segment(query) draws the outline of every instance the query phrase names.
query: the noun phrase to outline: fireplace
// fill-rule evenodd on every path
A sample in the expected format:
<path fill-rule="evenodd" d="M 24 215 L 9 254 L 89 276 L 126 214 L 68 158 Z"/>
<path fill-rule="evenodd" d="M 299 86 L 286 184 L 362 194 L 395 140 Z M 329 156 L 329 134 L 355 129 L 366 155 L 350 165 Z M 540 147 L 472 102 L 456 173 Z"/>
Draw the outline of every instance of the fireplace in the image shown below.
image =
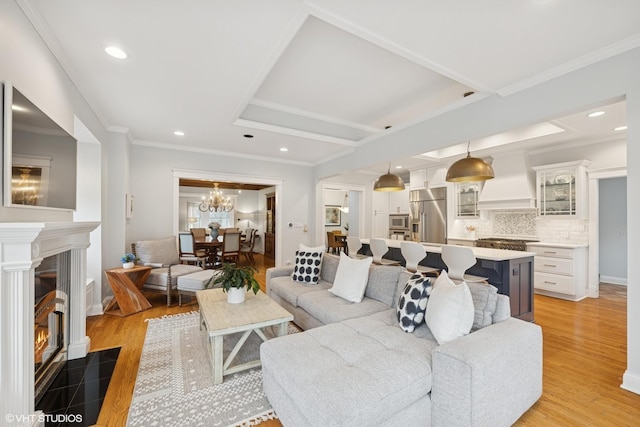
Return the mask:
<path fill-rule="evenodd" d="M 63 368 L 67 358 L 66 346 L 67 338 L 66 322 L 69 287 L 70 251 L 65 252 L 44 258 L 40 264 L 35 270 L 34 279 L 34 376 L 34 396 L 36 405 L 59 371 Z"/>
<path fill-rule="evenodd" d="M 90 245 L 89 234 L 100 224 L 96 222 L 35 222 L 31 223 L 0 223 L 0 377 L 2 384 L 2 398 L 0 402 L 0 419 L 5 420 L 17 415 L 28 421 L 25 425 L 40 426 L 35 408 L 36 400 L 46 387 L 48 381 L 52 380 L 65 359 L 71 360 L 86 357 L 91 343 L 86 335 L 86 291 L 87 271 L 86 250 Z M 36 386 L 36 376 L 39 380 Z"/>

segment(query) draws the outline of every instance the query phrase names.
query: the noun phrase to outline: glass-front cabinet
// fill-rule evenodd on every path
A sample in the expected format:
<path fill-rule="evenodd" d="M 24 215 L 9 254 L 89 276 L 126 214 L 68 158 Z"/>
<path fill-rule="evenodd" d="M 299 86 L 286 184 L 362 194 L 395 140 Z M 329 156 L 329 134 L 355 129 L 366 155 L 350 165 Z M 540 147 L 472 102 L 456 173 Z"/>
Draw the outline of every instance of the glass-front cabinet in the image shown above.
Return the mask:
<path fill-rule="evenodd" d="M 578 161 L 559 164 L 534 167 L 537 177 L 538 215 L 543 216 L 561 216 L 582 217 L 586 216 L 587 202 L 586 167 L 590 162 L 584 161 Z"/>
<path fill-rule="evenodd" d="M 460 183 L 456 184 L 456 217 L 461 218 L 471 218 L 479 216 L 478 205 L 478 197 L 480 190 L 480 184 L 477 182 L 470 182 L 466 183 Z"/>

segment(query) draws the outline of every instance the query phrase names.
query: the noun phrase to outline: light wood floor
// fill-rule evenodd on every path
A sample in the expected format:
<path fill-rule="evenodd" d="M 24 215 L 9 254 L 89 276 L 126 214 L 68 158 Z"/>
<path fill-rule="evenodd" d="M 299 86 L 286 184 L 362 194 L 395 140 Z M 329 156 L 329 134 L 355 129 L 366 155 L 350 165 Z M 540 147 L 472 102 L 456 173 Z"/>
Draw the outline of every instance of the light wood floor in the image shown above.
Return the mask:
<path fill-rule="evenodd" d="M 640 396 L 619 388 L 626 365 L 626 287 L 602 284 L 599 299 L 587 299 L 576 303 L 535 295 L 535 320 L 543 328 L 544 352 L 543 397 L 515 424 L 521 426 L 625 426 L 640 425 Z M 121 350 L 98 420 L 99 426 L 125 426 L 147 325 L 144 319 L 197 310 L 197 305 L 166 307 L 162 295 L 149 293 L 148 297 L 154 308 L 125 318 L 104 315 L 87 318 L 87 333 L 91 339 L 91 352 L 119 346 Z M 266 267 L 273 265 L 273 260 L 257 255 L 256 259 L 259 270 L 257 277 L 264 289 Z M 273 427 L 282 425 L 275 420 L 262 423 L 262 427 Z"/>

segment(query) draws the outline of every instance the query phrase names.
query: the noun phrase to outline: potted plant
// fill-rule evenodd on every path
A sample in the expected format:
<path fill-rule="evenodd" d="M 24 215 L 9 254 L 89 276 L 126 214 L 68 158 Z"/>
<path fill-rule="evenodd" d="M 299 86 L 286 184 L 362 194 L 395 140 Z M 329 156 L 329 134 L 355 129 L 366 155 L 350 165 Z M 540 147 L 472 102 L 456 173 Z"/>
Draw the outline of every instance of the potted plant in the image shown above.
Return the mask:
<path fill-rule="evenodd" d="M 132 253 L 125 253 L 121 258 L 122 265 L 124 269 L 129 269 L 134 267 L 137 260 L 137 257 Z"/>
<path fill-rule="evenodd" d="M 224 292 L 227 292 L 227 301 L 230 303 L 242 303 L 245 299 L 245 292 L 252 290 L 256 294 L 260 290 L 260 286 L 254 276 L 258 269 L 250 265 L 245 265 L 241 266 L 234 263 L 223 263 L 219 273 L 213 276 L 204 287 L 210 288 L 220 284 Z"/>

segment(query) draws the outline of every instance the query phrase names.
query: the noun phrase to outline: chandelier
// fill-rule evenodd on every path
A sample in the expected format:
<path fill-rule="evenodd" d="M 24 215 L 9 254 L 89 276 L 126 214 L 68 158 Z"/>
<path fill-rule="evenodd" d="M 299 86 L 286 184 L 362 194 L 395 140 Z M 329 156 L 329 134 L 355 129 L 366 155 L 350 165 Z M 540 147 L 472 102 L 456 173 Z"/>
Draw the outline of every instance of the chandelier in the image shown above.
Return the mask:
<path fill-rule="evenodd" d="M 203 195 L 202 200 L 199 206 L 199 210 L 203 212 L 209 211 L 210 212 L 219 211 L 223 212 L 228 212 L 233 210 L 233 203 L 230 197 L 225 197 L 221 190 L 220 191 L 218 187 L 218 183 L 213 184 L 214 187 L 212 191 L 210 191 L 209 199 L 207 201 Z"/>
<path fill-rule="evenodd" d="M 20 178 L 16 180 L 15 175 L 12 179 L 12 203 L 37 206 L 40 196 L 40 184 L 37 176 L 31 176 L 32 168 L 24 168 L 18 168 L 20 173 Z"/>

